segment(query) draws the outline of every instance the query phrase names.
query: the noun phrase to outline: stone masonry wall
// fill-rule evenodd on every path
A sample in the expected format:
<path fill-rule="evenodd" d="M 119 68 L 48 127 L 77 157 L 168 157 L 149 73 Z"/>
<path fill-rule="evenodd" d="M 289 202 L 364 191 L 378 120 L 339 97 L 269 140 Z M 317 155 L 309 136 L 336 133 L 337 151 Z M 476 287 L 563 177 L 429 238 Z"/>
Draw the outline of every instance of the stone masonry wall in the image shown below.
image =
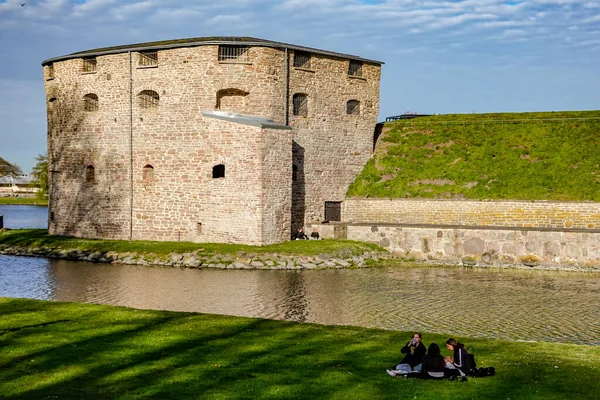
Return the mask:
<path fill-rule="evenodd" d="M 352 198 L 344 200 L 342 212 L 342 220 L 346 222 L 421 224 L 473 226 L 554 228 L 561 229 L 565 228 L 592 229 L 600 228 L 600 203 L 585 202 L 507 201 L 479 201 L 408 199 L 366 199 Z"/>
<path fill-rule="evenodd" d="M 53 63 L 54 77 L 49 77 L 49 67 L 43 68 L 48 109 L 48 146 L 50 177 L 49 230 L 51 234 L 122 239 L 218 241 L 248 240 L 240 226 L 245 220 L 232 217 L 241 209 L 243 196 L 257 196 L 256 207 L 265 207 L 261 231 L 274 231 L 263 239 L 280 241 L 289 238 L 291 216 L 286 214 L 287 190 L 278 178 L 291 180 L 291 155 L 277 153 L 287 144 L 275 138 L 283 134 L 213 123 L 201 111 L 223 110 L 285 122 L 285 53 L 282 49 L 250 47 L 250 62 L 226 63 L 218 61 L 218 45 L 158 50 L 158 65 L 149 67 L 138 65 L 138 52 L 124 53 L 98 56 L 96 72 L 82 72 L 83 59 L 70 59 Z M 348 61 L 314 55 L 312 72 L 293 69 L 293 54 L 290 58 L 289 112 L 294 134 L 293 149 L 302 148 L 302 199 L 293 201 L 303 218 L 323 219 L 324 201 L 341 200 L 348 186 L 371 154 L 372 134 L 378 112 L 380 66 L 364 64 L 362 78 L 347 77 Z M 212 180 L 212 167 L 224 163 L 226 170 L 226 181 L 251 163 L 253 169 L 235 185 Z M 298 92 L 309 94 L 309 116 L 292 117 L 292 95 Z M 158 108 L 142 108 L 137 94 L 148 89 L 160 96 Z M 83 111 L 83 97 L 90 92 L 98 96 L 98 111 Z M 361 101 L 361 115 L 345 115 L 345 105 L 350 98 Z M 94 182 L 86 182 L 86 167 L 94 167 Z M 256 138 L 275 147 L 265 151 Z M 264 167 L 268 169 L 268 174 L 251 175 Z M 262 166 L 253 164 L 252 158 L 261 159 Z M 145 168 L 153 172 L 149 176 L 144 173 Z"/>
<path fill-rule="evenodd" d="M 293 53 L 290 58 L 290 91 L 289 95 L 290 123 L 295 132 L 294 163 L 297 168 L 297 180 L 294 185 L 293 228 L 301 226 L 307 221 L 323 221 L 325 201 L 342 201 L 349 186 L 362 169 L 367 160 L 372 156 L 373 136 L 379 110 L 379 86 L 381 69 L 379 65 L 365 63 L 362 68 L 362 77 L 348 76 L 349 60 L 333 59 L 315 55 L 311 57 L 311 69 L 293 67 Z M 306 94 L 308 98 L 308 116 L 293 116 L 293 96 L 296 92 Z M 349 100 L 357 100 L 361 103 L 359 115 L 346 114 L 346 105 Z"/>

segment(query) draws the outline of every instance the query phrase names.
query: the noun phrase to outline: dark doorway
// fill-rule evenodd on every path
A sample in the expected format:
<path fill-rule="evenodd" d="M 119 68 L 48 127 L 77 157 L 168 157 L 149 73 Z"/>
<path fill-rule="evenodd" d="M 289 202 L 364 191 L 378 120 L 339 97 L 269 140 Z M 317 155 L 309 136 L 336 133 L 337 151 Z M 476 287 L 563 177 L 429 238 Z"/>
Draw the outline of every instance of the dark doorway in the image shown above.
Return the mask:
<path fill-rule="evenodd" d="M 325 202 L 325 221 L 341 221 L 341 202 Z"/>
<path fill-rule="evenodd" d="M 304 226 L 305 212 L 305 181 L 304 162 L 305 152 L 304 148 L 294 141 L 292 145 L 293 156 L 292 177 L 292 234 L 296 232 L 299 228 Z"/>

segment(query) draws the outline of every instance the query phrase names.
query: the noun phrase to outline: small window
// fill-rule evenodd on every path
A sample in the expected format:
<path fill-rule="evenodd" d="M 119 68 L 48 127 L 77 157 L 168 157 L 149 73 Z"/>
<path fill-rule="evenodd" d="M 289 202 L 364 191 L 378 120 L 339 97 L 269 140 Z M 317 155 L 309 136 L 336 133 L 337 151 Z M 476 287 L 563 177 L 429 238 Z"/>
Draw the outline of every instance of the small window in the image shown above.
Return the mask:
<path fill-rule="evenodd" d="M 48 64 L 47 67 L 47 79 L 54 79 L 55 75 L 54 65 L 52 64 Z"/>
<path fill-rule="evenodd" d="M 91 57 L 83 59 L 82 70 L 85 73 L 96 72 L 97 68 L 97 61 L 96 57 Z"/>
<path fill-rule="evenodd" d="M 158 52 L 156 51 L 144 51 L 139 53 L 139 58 L 138 65 L 141 66 L 157 66 L 158 64 Z"/>
<path fill-rule="evenodd" d="M 249 93 L 239 89 L 233 88 L 229 88 L 227 89 L 222 89 L 217 92 L 216 109 L 220 109 L 234 111 L 242 111 L 244 107 L 245 103 L 245 98 Z"/>
<path fill-rule="evenodd" d="M 293 95 L 293 115 L 303 116 L 307 116 L 308 114 L 308 103 L 307 96 L 308 95 L 299 93 Z"/>
<path fill-rule="evenodd" d="M 53 97 L 48 100 L 47 108 L 48 106 L 48 111 L 53 111 L 55 103 L 57 99 L 54 97 Z"/>
<path fill-rule="evenodd" d="M 348 75 L 353 76 L 362 77 L 362 69 L 363 63 L 360 61 L 350 60 L 349 67 Z"/>
<path fill-rule="evenodd" d="M 213 179 L 222 178 L 226 177 L 225 176 L 225 166 L 222 164 L 220 164 L 213 167 L 212 176 Z"/>
<path fill-rule="evenodd" d="M 310 53 L 297 51 L 299 52 L 295 52 L 294 57 L 294 67 L 299 68 L 303 68 L 310 69 L 311 67 L 311 57 Z"/>
<path fill-rule="evenodd" d="M 91 112 L 98 111 L 99 107 L 98 102 L 98 97 L 96 94 L 90 93 L 91 94 L 86 94 L 84 97 L 84 111 L 89 111 Z"/>
<path fill-rule="evenodd" d="M 249 62 L 249 46 L 241 46 L 223 45 L 219 45 L 218 52 L 218 61 L 223 62 Z"/>
<path fill-rule="evenodd" d="M 150 90 L 144 90 L 138 94 L 139 102 L 140 107 L 148 109 L 157 108 L 159 105 L 159 95 L 157 92 Z"/>
<path fill-rule="evenodd" d="M 351 100 L 347 102 L 346 113 L 347 114 L 356 115 L 360 114 L 360 102 L 356 100 Z"/>
<path fill-rule="evenodd" d="M 86 167 L 85 174 L 85 182 L 88 183 L 94 183 L 95 181 L 95 170 L 93 166 L 89 165 Z"/>
<path fill-rule="evenodd" d="M 154 178 L 154 167 L 150 165 L 147 165 L 143 167 L 143 170 L 142 179 L 146 181 L 152 181 Z"/>

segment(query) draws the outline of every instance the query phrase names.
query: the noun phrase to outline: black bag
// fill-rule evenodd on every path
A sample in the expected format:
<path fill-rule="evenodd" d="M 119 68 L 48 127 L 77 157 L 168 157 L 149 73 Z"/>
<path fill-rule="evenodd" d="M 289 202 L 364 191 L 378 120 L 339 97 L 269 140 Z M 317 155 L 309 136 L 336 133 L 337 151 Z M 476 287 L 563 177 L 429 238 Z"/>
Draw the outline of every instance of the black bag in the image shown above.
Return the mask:
<path fill-rule="evenodd" d="M 483 368 L 476 368 L 472 369 L 471 374 L 471 376 L 476 377 L 481 377 L 494 376 L 495 374 L 495 368 L 493 367 L 485 367 Z"/>
<path fill-rule="evenodd" d="M 468 347 L 464 349 L 467 354 L 469 365 L 470 370 L 475 370 L 476 368 L 476 363 L 474 353 L 474 348 L 471 346 Z M 471 352 L 469 352 L 469 349 L 471 349 Z"/>

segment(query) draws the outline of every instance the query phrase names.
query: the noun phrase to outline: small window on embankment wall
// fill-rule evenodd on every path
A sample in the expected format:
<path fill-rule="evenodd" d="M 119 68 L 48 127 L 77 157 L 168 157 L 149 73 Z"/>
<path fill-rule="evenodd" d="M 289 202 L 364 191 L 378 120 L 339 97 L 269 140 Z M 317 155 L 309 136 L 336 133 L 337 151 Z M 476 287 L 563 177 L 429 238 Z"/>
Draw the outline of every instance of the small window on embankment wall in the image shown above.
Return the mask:
<path fill-rule="evenodd" d="M 213 167 L 212 176 L 213 179 L 222 178 L 226 177 L 225 176 L 225 166 L 222 164 L 218 164 L 220 165 L 216 165 Z"/>

